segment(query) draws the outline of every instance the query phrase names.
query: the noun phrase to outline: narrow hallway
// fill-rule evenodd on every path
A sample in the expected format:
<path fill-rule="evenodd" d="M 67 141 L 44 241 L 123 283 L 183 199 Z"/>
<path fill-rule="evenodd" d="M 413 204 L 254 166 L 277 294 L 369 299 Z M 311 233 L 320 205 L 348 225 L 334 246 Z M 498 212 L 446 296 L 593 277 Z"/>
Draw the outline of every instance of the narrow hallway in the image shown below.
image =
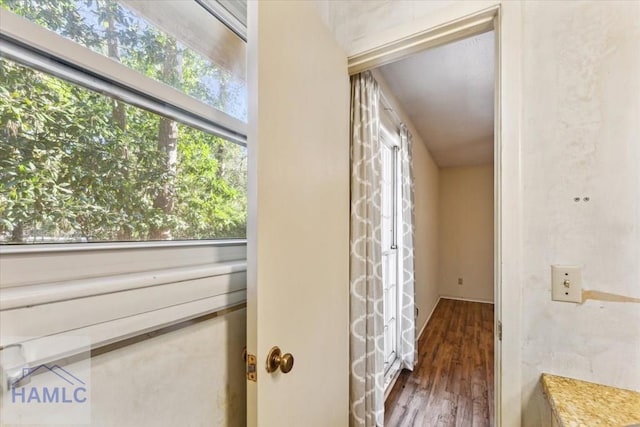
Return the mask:
<path fill-rule="evenodd" d="M 419 342 L 418 349 L 418 362 L 414 372 L 403 370 L 385 402 L 385 425 L 390 427 L 409 426 L 490 426 L 494 424 L 494 379 L 493 304 L 445 299 L 441 298 Z"/>

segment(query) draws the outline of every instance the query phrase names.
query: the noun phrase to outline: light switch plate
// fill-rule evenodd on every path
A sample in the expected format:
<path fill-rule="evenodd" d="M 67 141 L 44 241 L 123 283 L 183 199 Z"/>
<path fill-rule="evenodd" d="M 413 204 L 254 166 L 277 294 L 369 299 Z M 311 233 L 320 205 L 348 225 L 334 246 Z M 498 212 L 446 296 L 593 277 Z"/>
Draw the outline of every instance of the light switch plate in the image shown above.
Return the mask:
<path fill-rule="evenodd" d="M 555 265 L 551 266 L 552 274 L 552 300 L 569 302 L 582 303 L 582 287 L 581 268 L 578 266 L 568 266 Z"/>

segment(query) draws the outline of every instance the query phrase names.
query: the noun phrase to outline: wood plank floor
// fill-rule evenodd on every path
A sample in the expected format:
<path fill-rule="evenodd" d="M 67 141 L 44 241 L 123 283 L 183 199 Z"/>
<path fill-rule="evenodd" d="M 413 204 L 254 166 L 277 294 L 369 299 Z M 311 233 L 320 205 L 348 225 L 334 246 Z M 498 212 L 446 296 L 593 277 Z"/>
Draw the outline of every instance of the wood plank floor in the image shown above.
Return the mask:
<path fill-rule="evenodd" d="M 438 304 L 418 344 L 418 363 L 413 373 L 406 370 L 401 373 L 385 403 L 385 427 L 425 426 L 485 427 L 494 425 L 493 308 L 493 304 L 441 299 Z"/>

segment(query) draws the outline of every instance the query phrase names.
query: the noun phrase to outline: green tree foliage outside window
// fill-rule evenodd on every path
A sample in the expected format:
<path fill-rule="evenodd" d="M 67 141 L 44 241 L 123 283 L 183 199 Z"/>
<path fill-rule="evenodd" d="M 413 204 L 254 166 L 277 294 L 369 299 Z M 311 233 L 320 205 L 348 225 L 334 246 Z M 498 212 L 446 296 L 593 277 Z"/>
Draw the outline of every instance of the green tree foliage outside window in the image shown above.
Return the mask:
<path fill-rule="evenodd" d="M 246 214 L 246 149 L 215 136 L 75 85 L 0 57 L 0 243 L 128 241 L 182 239 L 212 239 L 245 236 Z M 113 58 L 147 75 L 215 104 L 237 92 L 224 72 L 180 44 L 174 39 L 147 25 L 141 25 L 114 1 L 42 0 L 0 0 L 0 5 Z M 214 90 L 208 77 L 216 77 Z"/>

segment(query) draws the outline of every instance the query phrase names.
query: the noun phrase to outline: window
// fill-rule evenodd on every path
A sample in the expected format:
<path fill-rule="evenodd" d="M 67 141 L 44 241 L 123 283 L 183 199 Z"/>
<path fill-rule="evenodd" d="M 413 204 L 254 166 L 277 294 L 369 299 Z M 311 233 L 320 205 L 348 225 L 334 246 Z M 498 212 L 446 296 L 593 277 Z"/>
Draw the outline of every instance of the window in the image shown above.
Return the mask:
<path fill-rule="evenodd" d="M 216 0 L 169 0 L 158 2 L 99 0 L 0 0 L 0 347 L 21 342 L 32 359 L 42 362 L 73 353 L 74 349 L 55 349 L 46 339 L 69 331 L 90 337 L 93 347 L 243 303 L 246 298 L 246 122 L 245 43 L 237 27 L 231 30 L 211 13 L 219 6 Z"/>
<path fill-rule="evenodd" d="M 389 382 L 398 368 L 398 353 L 400 334 L 400 322 L 399 315 L 401 311 L 400 307 L 399 264 L 398 223 L 399 190 L 400 182 L 398 178 L 399 169 L 398 162 L 399 137 L 393 126 L 386 124 L 384 119 L 380 128 L 381 146 L 382 178 L 382 212 L 381 225 L 382 231 L 381 242 L 383 285 L 383 293 L 384 329 L 385 381 Z"/>
<path fill-rule="evenodd" d="M 245 237 L 246 207 L 246 161 L 245 148 L 208 133 L 74 85 L 0 57 L 0 78 L 3 82 L 0 111 L 5 128 L 0 153 L 2 169 L 0 173 L 0 214 L 3 220 L 0 241 L 10 243 L 81 242 Z"/>
<path fill-rule="evenodd" d="M 166 0 L 159 3 L 154 1 L 106 0 L 0 0 L 0 5 L 32 22 L 126 66 L 145 76 L 164 83 L 187 94 L 236 118 L 246 121 L 247 112 L 246 97 L 246 43 L 199 5 L 195 0 Z"/>
<path fill-rule="evenodd" d="M 244 75 L 244 42 L 202 8 L 191 26 L 186 26 L 188 16 L 183 11 L 200 7 L 194 2 L 164 2 L 162 7 L 150 7 L 150 2 L 124 2 L 131 10 L 113 1 L 55 0 L 4 0 L 2 5 L 81 45 L 69 44 L 79 55 L 89 48 L 136 71 L 127 81 L 129 92 L 142 99 L 138 106 L 157 102 L 157 95 L 172 103 L 174 93 L 161 84 L 153 94 L 143 93 L 145 77 L 165 83 L 189 96 L 188 102 L 199 106 L 187 124 L 160 108 L 148 111 L 125 102 L 119 91 L 102 90 L 85 79 L 96 78 L 88 70 L 83 74 L 37 62 L 40 53 L 4 50 L 0 63 L 0 117 L 2 121 L 0 155 L 0 243 L 30 243 L 235 238 L 245 238 L 246 210 L 246 151 L 244 147 L 231 143 L 204 123 L 209 119 L 198 114 L 212 107 L 246 119 L 246 89 Z M 203 40 L 220 40 L 220 31 L 226 31 L 225 45 L 208 47 Z M 97 76 L 105 86 L 110 83 L 110 76 Z M 174 33 L 158 29 L 152 22 L 156 22 Z M 210 38 L 202 35 L 211 28 L 215 30 Z M 187 37 L 173 36 L 181 28 Z M 215 64 L 211 57 L 223 63 L 227 68 Z"/>

